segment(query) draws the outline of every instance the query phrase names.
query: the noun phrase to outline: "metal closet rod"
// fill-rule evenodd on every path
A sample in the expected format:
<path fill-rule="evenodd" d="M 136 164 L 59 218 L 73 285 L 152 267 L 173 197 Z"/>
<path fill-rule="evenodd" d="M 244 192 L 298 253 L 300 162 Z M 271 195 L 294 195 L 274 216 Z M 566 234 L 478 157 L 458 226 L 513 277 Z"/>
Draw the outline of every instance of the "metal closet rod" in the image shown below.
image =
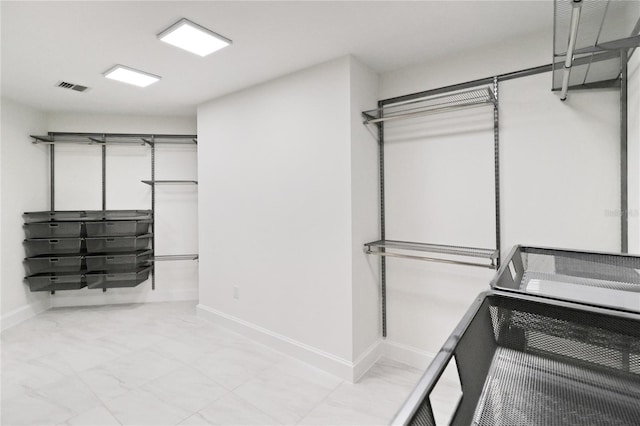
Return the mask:
<path fill-rule="evenodd" d="M 385 99 L 379 101 L 379 108 L 387 105 L 405 102 L 434 95 L 463 89 L 476 87 L 485 84 L 493 84 L 494 76 L 492 76 L 446 86 L 438 88 Z M 563 66 L 564 62 L 557 62 L 559 63 L 543 65 L 497 75 L 499 82 L 526 77 L 552 71 L 554 66 L 558 67 Z M 608 52 L 598 53 L 591 56 L 576 58 L 573 62 L 573 66 L 583 65 L 590 62 L 594 63 L 620 57 L 618 51 L 606 51 Z"/>
<path fill-rule="evenodd" d="M 577 35 L 581 12 L 582 0 L 573 0 L 572 5 L 572 12 L 570 24 L 570 34 L 563 73 L 563 80 L 560 100 L 565 101 L 567 97 L 567 93 L 569 88 L 569 83 L 573 61 L 574 52 L 577 39 Z"/>
<path fill-rule="evenodd" d="M 392 257 L 433 262 L 470 266 L 481 267 L 492 269 L 496 269 L 496 261 L 498 257 L 498 250 L 481 248 L 412 242 L 387 240 L 379 240 L 365 244 L 365 253 L 385 257 Z M 455 259 L 451 259 L 413 254 L 410 252 L 425 252 L 429 253 L 456 256 L 484 258 L 492 263 L 485 263 L 473 262 Z M 409 252 L 410 253 L 394 252 L 388 250 L 397 250 Z"/>

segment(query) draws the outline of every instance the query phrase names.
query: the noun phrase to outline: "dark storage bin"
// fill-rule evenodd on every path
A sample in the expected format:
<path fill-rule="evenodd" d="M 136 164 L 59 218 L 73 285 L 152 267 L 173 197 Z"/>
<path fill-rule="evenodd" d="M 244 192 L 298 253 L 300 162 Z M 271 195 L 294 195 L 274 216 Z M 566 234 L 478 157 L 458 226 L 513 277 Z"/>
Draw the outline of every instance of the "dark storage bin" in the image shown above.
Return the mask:
<path fill-rule="evenodd" d="M 113 237 L 94 237 L 85 239 L 87 251 L 90 253 L 101 253 L 124 252 L 130 252 L 144 250 L 149 248 L 149 244 L 152 236 L 151 233 L 139 236 Z"/>
<path fill-rule="evenodd" d="M 25 259 L 25 268 L 28 275 L 32 275 L 44 273 L 52 273 L 71 272 L 80 273 L 82 270 L 82 261 L 83 257 L 79 255 L 67 255 L 63 256 L 49 256 Z"/>
<path fill-rule="evenodd" d="M 86 216 L 86 211 L 42 211 L 40 212 L 27 212 L 22 215 L 26 223 L 32 223 L 37 222 L 60 221 L 82 221 Z"/>
<path fill-rule="evenodd" d="M 586 303 L 595 305 L 640 312 L 640 256 L 635 255 L 602 253 L 522 246 L 515 246 L 490 284 L 492 288 L 523 294 L 527 294 Z"/>
<path fill-rule="evenodd" d="M 69 290 L 81 289 L 86 286 L 82 274 L 39 274 L 27 277 L 27 279 L 31 292 L 44 291 Z"/>
<path fill-rule="evenodd" d="M 41 222 L 39 223 L 28 223 L 23 226 L 26 238 L 28 239 L 51 238 L 80 237 L 82 236 L 82 222 Z"/>
<path fill-rule="evenodd" d="M 450 419 L 441 422 L 454 425 L 640 425 L 640 314 L 593 307 L 531 296 L 502 293 L 485 293 L 479 297 L 453 332 L 393 421 L 394 425 L 434 425 L 441 412 L 438 399 L 431 399 L 433 390 L 442 378 L 446 365 L 454 358 L 460 378 L 462 396 Z"/>
<path fill-rule="evenodd" d="M 82 249 L 82 238 L 61 238 L 57 239 L 28 239 L 23 242 L 26 254 L 26 257 L 33 257 L 45 255 L 74 254 L 80 253 Z"/>
<path fill-rule="evenodd" d="M 55 211 L 27 212 L 23 214 L 25 222 L 30 223 L 57 221 L 77 221 L 81 222 L 86 221 L 115 220 L 148 220 L 152 219 L 152 210 L 87 210 L 85 211 Z"/>
<path fill-rule="evenodd" d="M 101 288 L 113 288 L 134 287 L 147 280 L 152 267 L 148 266 L 133 272 L 105 273 L 90 272 L 86 274 L 86 281 L 88 288 L 92 289 Z"/>
<path fill-rule="evenodd" d="M 86 267 L 88 272 L 113 272 L 134 271 L 147 264 L 147 263 L 151 258 L 153 253 L 150 249 L 145 251 L 125 254 L 86 255 Z"/>
<path fill-rule="evenodd" d="M 149 232 L 149 228 L 152 221 L 150 220 L 143 220 L 137 221 L 123 220 L 121 221 L 110 221 L 88 222 L 86 224 L 86 235 L 89 237 L 116 236 L 136 236 L 145 234 Z"/>

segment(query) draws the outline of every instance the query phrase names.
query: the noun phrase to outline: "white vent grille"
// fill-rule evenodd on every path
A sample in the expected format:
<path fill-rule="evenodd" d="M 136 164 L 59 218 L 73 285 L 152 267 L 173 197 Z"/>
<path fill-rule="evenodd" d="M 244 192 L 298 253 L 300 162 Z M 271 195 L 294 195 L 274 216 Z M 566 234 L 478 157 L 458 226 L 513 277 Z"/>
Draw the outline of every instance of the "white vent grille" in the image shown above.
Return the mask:
<path fill-rule="evenodd" d="M 73 90 L 79 92 L 84 92 L 89 89 L 87 86 L 80 85 L 63 81 L 59 81 L 56 85 L 56 86 L 61 88 Z"/>

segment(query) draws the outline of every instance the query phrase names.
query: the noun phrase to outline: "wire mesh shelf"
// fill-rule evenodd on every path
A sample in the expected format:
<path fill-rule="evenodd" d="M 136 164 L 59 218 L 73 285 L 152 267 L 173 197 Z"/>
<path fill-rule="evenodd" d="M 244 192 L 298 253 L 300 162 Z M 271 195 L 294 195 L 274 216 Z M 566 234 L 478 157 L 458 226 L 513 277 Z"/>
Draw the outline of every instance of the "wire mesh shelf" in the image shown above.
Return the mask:
<path fill-rule="evenodd" d="M 389 240 L 379 240 L 364 244 L 366 254 L 410 259 L 473 266 L 483 267 L 495 269 L 495 264 L 498 257 L 498 251 L 494 249 L 458 246 L 412 242 Z M 421 253 L 430 253 L 448 256 L 461 257 L 469 257 L 485 259 L 491 263 L 481 263 L 473 262 L 452 258 L 426 256 Z"/>
<path fill-rule="evenodd" d="M 640 45 L 637 23 L 640 16 L 640 7 L 636 2 L 589 0 L 582 0 L 579 4 L 580 10 L 572 62 L 568 84 L 569 88 L 587 88 L 596 83 L 612 81 L 618 78 L 623 64 L 621 60 L 620 52 Z M 554 44 L 552 90 L 561 90 L 565 68 L 563 64 L 566 60 L 571 29 L 571 18 L 574 5 L 571 0 L 554 0 Z"/>
<path fill-rule="evenodd" d="M 431 96 L 423 98 L 395 104 L 387 105 L 383 107 L 363 112 L 364 124 L 372 124 L 387 121 L 404 119 L 461 109 L 486 105 L 495 105 L 496 99 L 492 91 L 489 87 L 484 87 L 475 89 L 459 91 L 443 95 Z"/>
<path fill-rule="evenodd" d="M 47 135 L 31 135 L 34 144 L 43 144 L 47 145 L 64 144 L 78 144 L 102 146 L 105 145 L 144 145 L 163 144 L 186 145 L 197 145 L 197 135 L 162 135 L 140 134 L 111 134 L 89 133 L 64 133 L 52 132 Z"/>
<path fill-rule="evenodd" d="M 199 181 L 193 180 L 142 180 L 141 182 L 151 186 L 152 185 L 197 185 Z"/>

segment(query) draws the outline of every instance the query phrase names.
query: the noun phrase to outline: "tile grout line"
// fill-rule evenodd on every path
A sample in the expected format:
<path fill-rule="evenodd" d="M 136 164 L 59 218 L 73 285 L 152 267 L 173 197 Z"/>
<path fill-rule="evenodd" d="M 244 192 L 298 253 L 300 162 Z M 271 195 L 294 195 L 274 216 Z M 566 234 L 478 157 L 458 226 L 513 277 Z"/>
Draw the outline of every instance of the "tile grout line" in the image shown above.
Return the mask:
<path fill-rule="evenodd" d="M 329 397 L 337 391 L 340 386 L 346 382 L 342 379 L 339 384 L 334 387 L 323 399 L 316 404 L 303 416 L 296 422 L 296 425 L 300 424 L 303 420 L 307 417 L 319 406 L 329 399 Z"/>

